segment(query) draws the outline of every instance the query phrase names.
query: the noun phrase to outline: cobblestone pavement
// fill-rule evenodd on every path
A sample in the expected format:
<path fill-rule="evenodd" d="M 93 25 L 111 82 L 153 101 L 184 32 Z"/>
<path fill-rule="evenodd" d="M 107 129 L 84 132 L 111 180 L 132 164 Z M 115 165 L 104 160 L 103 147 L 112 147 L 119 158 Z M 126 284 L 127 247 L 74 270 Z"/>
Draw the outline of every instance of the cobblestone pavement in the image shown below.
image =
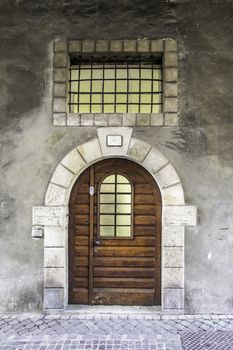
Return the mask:
<path fill-rule="evenodd" d="M 181 350 L 183 345 L 183 350 L 233 350 L 233 315 L 199 315 L 195 316 L 183 315 L 178 316 L 174 315 L 142 314 L 78 314 L 62 315 L 22 314 L 18 315 L 12 314 L 0 314 L 0 350 L 16 350 L 36 349 L 40 350 L 77 349 L 115 350 L 119 349 L 152 350 Z M 182 347 L 180 340 L 182 340 Z"/>

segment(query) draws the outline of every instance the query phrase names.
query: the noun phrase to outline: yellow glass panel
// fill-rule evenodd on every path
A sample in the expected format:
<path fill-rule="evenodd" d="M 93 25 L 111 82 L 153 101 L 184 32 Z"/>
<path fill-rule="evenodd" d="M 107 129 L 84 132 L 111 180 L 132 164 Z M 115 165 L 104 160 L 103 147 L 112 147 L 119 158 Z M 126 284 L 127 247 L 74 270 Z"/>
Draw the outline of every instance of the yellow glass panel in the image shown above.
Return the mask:
<path fill-rule="evenodd" d="M 100 207 L 100 213 L 110 213 L 114 214 L 115 212 L 115 205 L 107 204 L 101 204 Z M 121 213 L 123 212 L 118 212 Z M 124 210 L 123 208 L 122 210 Z"/>
<path fill-rule="evenodd" d="M 121 205 L 117 205 L 117 213 L 120 214 L 131 214 L 131 205 L 123 204 L 119 204 Z"/>
<path fill-rule="evenodd" d="M 115 82 L 113 81 L 104 81 L 104 92 L 113 92 L 114 94 L 115 88 Z"/>
<path fill-rule="evenodd" d="M 139 94 L 130 94 L 129 97 L 129 103 L 139 103 Z"/>
<path fill-rule="evenodd" d="M 100 236 L 103 237 L 114 237 L 114 226 L 100 226 Z"/>
<path fill-rule="evenodd" d="M 156 79 L 161 79 L 162 77 L 162 70 L 160 69 L 161 70 L 157 69 L 153 69 L 153 78 Z"/>
<path fill-rule="evenodd" d="M 82 92 L 90 92 L 90 81 L 80 81 L 79 86 L 79 91 Z"/>
<path fill-rule="evenodd" d="M 104 108 L 103 113 L 114 113 L 114 105 L 104 105 L 104 106 L 103 110 Z"/>
<path fill-rule="evenodd" d="M 105 71 L 104 69 L 104 78 L 107 79 L 115 79 L 115 71 L 116 70 L 107 68 L 108 66 L 104 66 L 106 67 Z M 111 65 L 109 66 L 110 67 L 111 67 Z"/>
<path fill-rule="evenodd" d="M 162 86 L 161 82 L 155 81 L 153 83 L 153 92 L 163 91 L 162 90 Z"/>
<path fill-rule="evenodd" d="M 92 103 L 102 103 L 102 95 L 100 94 L 92 94 Z"/>
<path fill-rule="evenodd" d="M 116 78 L 119 79 L 126 79 L 127 77 L 127 69 L 122 69 L 118 68 L 117 70 L 117 74 Z"/>
<path fill-rule="evenodd" d="M 152 77 L 152 73 L 151 69 L 141 69 L 141 79 L 151 79 Z"/>
<path fill-rule="evenodd" d="M 102 184 L 100 188 L 100 192 L 115 192 L 115 185 L 109 184 Z"/>
<path fill-rule="evenodd" d="M 127 95 L 125 94 L 116 94 L 116 101 L 117 105 L 119 103 L 124 103 L 125 104 L 127 100 Z"/>
<path fill-rule="evenodd" d="M 70 89 L 71 92 L 78 92 L 78 82 L 71 82 Z"/>
<path fill-rule="evenodd" d="M 129 89 L 130 93 L 131 91 L 134 92 L 139 92 L 139 81 L 137 80 L 132 80 L 130 81 L 129 82 Z"/>
<path fill-rule="evenodd" d="M 101 194 L 100 197 L 100 203 L 114 203 L 115 201 L 115 196 L 111 194 Z"/>
<path fill-rule="evenodd" d="M 119 225 L 131 225 L 131 215 L 117 215 L 116 218 L 116 224 Z"/>
<path fill-rule="evenodd" d="M 151 81 L 141 81 L 141 92 L 151 92 Z"/>
<path fill-rule="evenodd" d="M 124 185 L 120 184 L 120 186 L 118 183 L 117 188 L 117 192 L 131 193 L 131 185 L 123 184 Z"/>
<path fill-rule="evenodd" d="M 92 92 L 97 92 L 102 93 L 102 81 L 100 80 L 96 81 L 92 81 Z"/>
<path fill-rule="evenodd" d="M 80 78 L 81 80 L 86 79 L 90 79 L 91 77 L 91 67 L 92 66 L 88 65 L 83 66 L 82 64 L 80 71 Z"/>
<path fill-rule="evenodd" d="M 131 226 L 125 227 L 118 227 L 120 226 L 116 227 L 116 237 L 130 237 L 131 235 Z"/>
<path fill-rule="evenodd" d="M 71 80 L 77 80 L 78 78 L 79 70 L 78 69 L 74 69 L 78 66 L 73 66 L 70 68 L 74 68 L 70 70 L 71 74 L 70 72 L 71 76 L 70 74 L 71 77 Z"/>
<path fill-rule="evenodd" d="M 114 225 L 114 217 L 115 219 L 114 215 L 105 215 L 101 214 L 100 217 L 100 225 Z"/>
<path fill-rule="evenodd" d="M 142 94 L 141 97 L 141 103 L 151 103 L 151 101 L 152 95 L 150 94 Z"/>
<path fill-rule="evenodd" d="M 127 81 L 125 80 L 121 80 L 123 81 L 117 81 L 116 84 L 116 91 L 119 92 L 127 92 Z"/>
<path fill-rule="evenodd" d="M 153 105 L 152 110 L 153 113 L 161 113 L 162 111 L 162 106 L 160 105 Z"/>
<path fill-rule="evenodd" d="M 79 108 L 78 113 L 90 113 L 90 105 L 79 105 Z"/>
<path fill-rule="evenodd" d="M 126 113 L 127 111 L 126 105 L 117 105 L 116 108 L 116 113 Z"/>
<path fill-rule="evenodd" d="M 114 103 L 115 98 L 114 94 L 105 94 L 104 97 L 104 103 Z"/>
<path fill-rule="evenodd" d="M 131 68 L 130 70 L 129 68 L 129 77 L 135 79 L 139 79 L 139 69 L 135 69 Z"/>
<path fill-rule="evenodd" d="M 129 184 L 129 180 L 125 177 L 121 175 L 117 175 L 117 183 L 124 183 Z"/>
<path fill-rule="evenodd" d="M 139 113 L 139 105 L 129 105 L 128 110 L 129 113 Z"/>
<path fill-rule="evenodd" d="M 117 194 L 117 202 L 118 204 L 123 203 L 131 203 L 131 195 L 129 194 Z"/>
<path fill-rule="evenodd" d="M 93 69 L 94 68 L 92 72 L 92 78 L 95 79 L 101 79 L 102 81 L 103 77 L 103 70 L 102 66 L 98 65 L 93 65 Z"/>
<path fill-rule="evenodd" d="M 82 103 L 86 103 L 86 104 L 90 103 L 90 99 L 91 95 L 89 94 L 80 94 L 79 97 L 79 102 Z"/>
<path fill-rule="evenodd" d="M 103 182 L 104 183 L 115 183 L 115 175 L 111 175 L 107 177 L 106 177 Z"/>
<path fill-rule="evenodd" d="M 96 105 L 92 104 L 91 107 L 91 113 L 101 113 L 102 111 L 102 105 Z"/>
<path fill-rule="evenodd" d="M 151 113 L 151 106 L 149 105 L 141 105 L 140 108 L 140 113 Z"/>

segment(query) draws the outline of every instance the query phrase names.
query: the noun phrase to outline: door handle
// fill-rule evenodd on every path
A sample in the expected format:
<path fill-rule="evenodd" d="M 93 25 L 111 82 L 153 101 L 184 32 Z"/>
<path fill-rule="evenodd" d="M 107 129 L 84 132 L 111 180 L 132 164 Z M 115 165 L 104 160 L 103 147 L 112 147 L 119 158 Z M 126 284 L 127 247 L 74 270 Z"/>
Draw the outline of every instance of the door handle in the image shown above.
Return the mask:
<path fill-rule="evenodd" d="M 97 247 L 101 245 L 101 241 L 98 239 L 96 239 L 95 242 L 95 246 Z"/>

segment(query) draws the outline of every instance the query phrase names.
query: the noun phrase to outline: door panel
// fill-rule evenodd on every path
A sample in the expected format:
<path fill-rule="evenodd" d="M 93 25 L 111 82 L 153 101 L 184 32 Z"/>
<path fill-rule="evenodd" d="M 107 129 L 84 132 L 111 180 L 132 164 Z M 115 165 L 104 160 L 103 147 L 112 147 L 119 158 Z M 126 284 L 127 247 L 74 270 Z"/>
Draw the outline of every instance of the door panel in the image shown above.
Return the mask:
<path fill-rule="evenodd" d="M 160 254 L 161 206 L 161 198 L 159 189 L 151 175 L 143 168 L 137 164 L 125 159 L 108 159 L 97 163 L 85 171 L 76 182 L 71 193 L 69 208 L 70 215 L 69 222 L 69 303 L 82 304 L 95 304 L 146 305 L 160 305 L 160 291 L 161 287 L 160 276 L 160 269 L 161 259 Z M 99 197 L 98 193 L 102 180 L 112 174 L 119 174 L 126 177 L 132 185 L 133 211 L 132 216 L 133 220 L 131 237 L 119 237 L 107 238 L 99 237 Z M 94 196 L 89 195 L 89 185 L 94 186 Z M 112 191 L 112 187 L 105 184 L 102 188 Z M 108 212 L 108 207 L 106 206 L 102 208 Z M 109 210 L 111 216 L 113 205 Z M 128 215 L 128 207 L 124 215 Z M 124 186 L 119 186 L 124 192 Z"/>

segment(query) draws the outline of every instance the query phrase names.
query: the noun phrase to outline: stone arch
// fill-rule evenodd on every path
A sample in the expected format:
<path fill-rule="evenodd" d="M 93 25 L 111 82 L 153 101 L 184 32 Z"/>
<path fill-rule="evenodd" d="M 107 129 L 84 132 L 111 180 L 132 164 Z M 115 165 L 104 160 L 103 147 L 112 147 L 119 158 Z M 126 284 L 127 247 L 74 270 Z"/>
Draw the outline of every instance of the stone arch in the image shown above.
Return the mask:
<path fill-rule="evenodd" d="M 68 280 L 67 275 L 67 251 L 68 229 L 67 221 L 69 196 L 74 183 L 80 174 L 93 163 L 108 157 L 124 157 L 138 163 L 151 173 L 160 188 L 162 199 L 162 282 L 162 310 L 184 311 L 184 229 L 186 225 L 196 225 L 196 207 L 185 204 L 183 188 L 178 174 L 174 167 L 162 153 L 145 141 L 132 137 L 132 128 L 126 127 L 108 127 L 97 129 L 97 137 L 90 140 L 76 147 L 67 154 L 57 166 L 50 180 L 46 193 L 44 207 L 33 207 L 33 224 L 38 230 L 38 224 L 44 231 L 44 309 L 64 309 L 67 305 Z M 108 137 L 114 135 L 121 136 L 122 143 L 109 148 L 106 141 Z"/>

